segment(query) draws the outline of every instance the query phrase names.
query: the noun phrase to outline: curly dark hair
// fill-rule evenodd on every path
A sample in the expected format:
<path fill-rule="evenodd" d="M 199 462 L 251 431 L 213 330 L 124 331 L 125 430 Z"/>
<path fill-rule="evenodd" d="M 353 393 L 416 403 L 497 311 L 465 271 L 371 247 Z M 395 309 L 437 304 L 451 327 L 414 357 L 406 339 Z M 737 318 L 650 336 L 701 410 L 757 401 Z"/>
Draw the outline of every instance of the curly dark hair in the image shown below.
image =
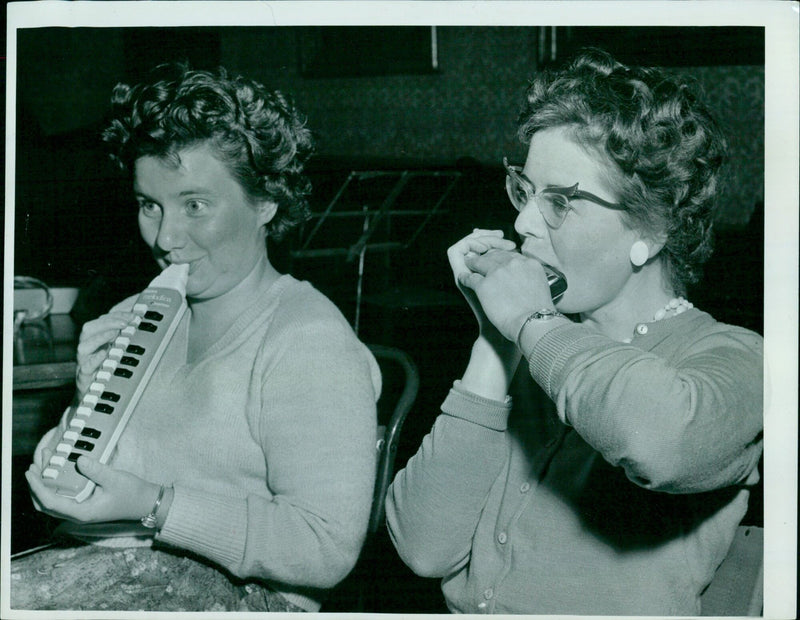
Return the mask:
<path fill-rule="evenodd" d="M 133 86 L 118 84 L 113 90 L 110 122 L 103 133 L 103 139 L 110 148 L 112 159 L 131 175 L 136 160 L 144 156 L 153 156 L 177 163 L 179 150 L 208 141 L 252 200 L 269 200 L 278 204 L 276 214 L 267 227 L 269 237 L 278 240 L 293 227 L 307 219 L 310 213 L 307 199 L 312 184 L 302 171 L 313 150 L 313 141 L 304 119 L 287 97 L 278 91 L 270 91 L 260 84 L 240 76 L 230 77 L 223 67 L 214 72 L 191 70 L 184 63 L 157 66 L 150 81 Z"/>
<path fill-rule="evenodd" d="M 655 68 L 628 67 L 618 62 L 601 49 L 585 49 L 561 71 L 543 71 L 530 82 L 518 121 L 518 135 L 526 145 L 537 130 L 553 127 L 569 127 L 577 142 L 604 158 L 615 172 L 609 178 L 625 208 L 624 215 L 627 225 L 658 237 L 667 236 L 662 252 L 668 277 L 676 293 L 685 294 L 686 286 L 700 280 L 703 265 L 711 255 L 714 199 L 727 149 L 726 141 L 720 129 L 690 83 Z"/>

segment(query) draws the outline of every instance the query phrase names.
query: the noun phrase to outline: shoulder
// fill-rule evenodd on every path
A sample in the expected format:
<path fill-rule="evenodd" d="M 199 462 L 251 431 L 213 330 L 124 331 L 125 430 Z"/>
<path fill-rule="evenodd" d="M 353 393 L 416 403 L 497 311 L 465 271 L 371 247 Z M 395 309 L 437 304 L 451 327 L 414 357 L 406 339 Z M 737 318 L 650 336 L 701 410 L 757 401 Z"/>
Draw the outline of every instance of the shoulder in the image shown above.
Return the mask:
<path fill-rule="evenodd" d="M 299 363 L 306 369 L 315 368 L 325 372 L 350 376 L 354 374 L 370 377 L 374 386 L 379 390 L 380 382 L 380 372 L 376 360 L 367 346 L 359 340 L 346 318 L 333 302 L 308 282 L 298 280 L 291 276 L 283 276 L 282 286 L 269 330 L 269 350 L 273 363 L 288 369 Z"/>
<path fill-rule="evenodd" d="M 297 329 L 306 330 L 312 326 L 339 331 L 355 336 L 347 320 L 335 304 L 309 282 L 297 280 L 293 276 L 285 275 L 282 279 L 282 286 L 273 321 L 276 328 L 283 328 L 293 331 Z"/>
<path fill-rule="evenodd" d="M 709 313 L 695 309 L 687 312 L 680 317 L 675 317 L 668 332 L 668 337 L 655 348 L 679 367 L 702 367 L 723 365 L 729 368 L 736 367 L 741 374 L 760 374 L 763 364 L 763 338 L 757 333 L 746 328 L 717 321 Z"/>
<path fill-rule="evenodd" d="M 300 281 L 291 276 L 284 276 L 285 280 L 274 315 L 271 328 L 273 336 L 300 348 L 311 347 L 315 355 L 352 354 L 360 357 L 371 356 L 368 349 L 358 338 L 346 318 L 334 303 L 307 281 Z"/>
<path fill-rule="evenodd" d="M 691 342 L 696 346 L 721 346 L 726 344 L 733 347 L 749 349 L 760 354 L 763 350 L 763 337 L 755 332 L 746 328 L 718 321 L 709 314 L 701 310 L 697 310 L 691 313 L 687 312 L 687 329 L 684 338 L 687 342 Z"/>

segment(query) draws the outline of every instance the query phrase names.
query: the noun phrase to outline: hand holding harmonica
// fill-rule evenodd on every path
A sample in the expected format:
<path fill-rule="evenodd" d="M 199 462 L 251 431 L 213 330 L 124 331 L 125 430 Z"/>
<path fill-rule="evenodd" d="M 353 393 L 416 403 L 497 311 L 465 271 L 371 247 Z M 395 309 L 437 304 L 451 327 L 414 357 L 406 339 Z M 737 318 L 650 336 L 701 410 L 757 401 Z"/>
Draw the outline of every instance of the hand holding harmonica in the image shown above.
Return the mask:
<path fill-rule="evenodd" d="M 503 238 L 502 231 L 488 231 L 478 229 L 451 247 L 447 253 L 458 285 L 467 298 L 477 316 L 483 333 L 482 314 L 508 340 L 514 342 L 521 322 L 534 310 L 554 307 L 553 297 L 560 297 L 566 287 L 564 280 L 537 261 L 520 254 L 512 241 Z"/>

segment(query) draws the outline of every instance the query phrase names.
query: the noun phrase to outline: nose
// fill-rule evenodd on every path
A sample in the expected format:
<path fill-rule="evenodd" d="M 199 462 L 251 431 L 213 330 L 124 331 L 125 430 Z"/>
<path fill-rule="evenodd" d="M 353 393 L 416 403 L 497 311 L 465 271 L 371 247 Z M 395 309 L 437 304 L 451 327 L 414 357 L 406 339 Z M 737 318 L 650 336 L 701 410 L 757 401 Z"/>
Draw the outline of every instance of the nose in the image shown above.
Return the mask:
<path fill-rule="evenodd" d="M 521 210 L 515 220 L 514 226 L 517 233 L 523 237 L 544 237 L 547 233 L 547 225 L 535 200 L 530 200 L 526 206 Z"/>
<path fill-rule="evenodd" d="M 185 227 L 180 217 L 167 211 L 162 217 L 159 222 L 157 232 L 155 239 L 155 244 L 159 249 L 165 253 L 182 248 L 186 242 L 186 232 Z"/>

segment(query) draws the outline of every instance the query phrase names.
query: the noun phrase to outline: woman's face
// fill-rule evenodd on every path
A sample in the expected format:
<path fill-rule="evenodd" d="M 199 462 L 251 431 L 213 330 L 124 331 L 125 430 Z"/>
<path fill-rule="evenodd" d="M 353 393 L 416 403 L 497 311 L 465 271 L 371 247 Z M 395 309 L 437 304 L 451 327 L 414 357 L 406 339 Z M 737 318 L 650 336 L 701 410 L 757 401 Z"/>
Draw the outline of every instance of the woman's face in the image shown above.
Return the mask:
<path fill-rule="evenodd" d="M 570 202 L 572 207 L 559 227 L 555 230 L 546 224 L 535 202 L 531 200 L 516 218 L 515 227 L 522 240 L 522 253 L 561 271 L 566 277 L 568 289 L 557 305 L 562 312 L 575 313 L 588 313 L 623 302 L 632 270 L 630 259 L 630 246 L 642 236 L 623 225 L 620 211 L 604 207 L 586 200 L 573 198 Z M 617 195 L 610 189 L 605 164 L 571 138 L 568 129 L 559 127 L 542 130 L 533 135 L 524 169 L 525 174 L 534 184 L 537 192 L 546 187 L 570 187 L 578 183 L 579 189 L 590 192 L 610 202 L 617 202 Z"/>
<path fill-rule="evenodd" d="M 210 299 L 225 294 L 242 281 L 266 254 L 264 227 L 274 216 L 275 205 L 269 202 L 254 204 L 249 200 L 241 186 L 207 143 L 179 151 L 179 165 L 151 156 L 142 157 L 134 163 L 134 190 L 139 207 L 138 218 L 141 235 L 162 267 L 172 263 L 189 263 L 189 276 L 186 295 L 194 299 Z"/>

